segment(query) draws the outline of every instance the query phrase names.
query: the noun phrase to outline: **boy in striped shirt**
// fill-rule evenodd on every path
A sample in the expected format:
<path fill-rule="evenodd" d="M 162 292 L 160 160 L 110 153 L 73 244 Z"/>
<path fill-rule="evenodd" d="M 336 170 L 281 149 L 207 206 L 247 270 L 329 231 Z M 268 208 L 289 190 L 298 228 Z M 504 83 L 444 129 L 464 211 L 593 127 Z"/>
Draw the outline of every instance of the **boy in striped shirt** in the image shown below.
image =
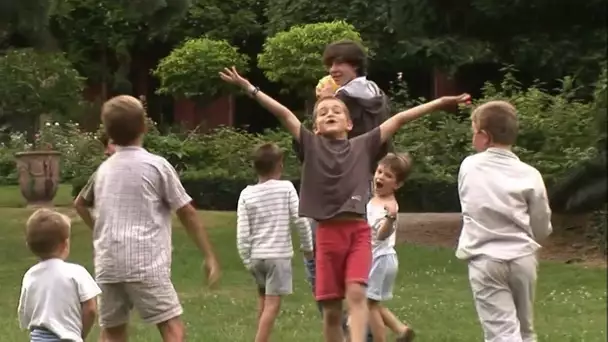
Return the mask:
<path fill-rule="evenodd" d="M 298 229 L 301 243 L 301 249 L 307 259 L 312 259 L 313 247 L 311 229 L 306 218 L 300 218 L 298 210 L 299 204 L 298 195 L 291 181 L 281 180 L 283 153 L 276 144 L 266 143 L 255 149 L 253 157 L 253 166 L 258 176 L 258 183 L 246 187 L 240 194 L 237 211 L 237 245 L 239 254 L 245 266 L 254 276 L 259 293 L 258 310 L 259 323 L 255 341 L 260 342 L 268 341 L 275 320 L 278 315 L 282 296 L 292 294 L 292 271 L 291 260 L 293 252 L 290 223 L 294 223 Z"/>

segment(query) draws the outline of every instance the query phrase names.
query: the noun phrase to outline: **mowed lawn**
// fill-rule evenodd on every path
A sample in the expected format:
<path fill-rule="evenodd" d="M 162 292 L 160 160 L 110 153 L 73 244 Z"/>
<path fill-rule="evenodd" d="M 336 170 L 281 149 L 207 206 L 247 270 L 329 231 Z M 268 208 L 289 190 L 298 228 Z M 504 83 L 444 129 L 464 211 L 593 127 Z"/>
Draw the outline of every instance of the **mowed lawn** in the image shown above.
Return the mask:
<path fill-rule="evenodd" d="M 223 269 L 223 277 L 219 287 L 213 291 L 205 288 L 201 268 L 201 256 L 178 224 L 174 232 L 173 279 L 185 309 L 184 319 L 188 330 L 188 341 L 253 341 L 256 325 L 256 293 L 249 275 L 242 267 L 235 247 L 235 218 L 234 213 L 200 212 L 208 227 Z M 393 301 L 387 304 L 398 316 L 407 321 L 418 331 L 418 341 L 427 342 L 459 341 L 473 342 L 482 340 L 468 285 L 465 265 L 454 258 L 452 250 L 405 245 L 398 247 L 400 270 Z M 606 269 L 586 269 L 581 266 L 541 262 L 538 289 L 536 321 L 540 341 L 578 342 L 587 341 L 606 342 Z M 2 219 L 0 241 L 0 341 L 27 341 L 27 333 L 19 330 L 16 311 L 22 275 L 37 260 L 27 251 L 23 237 L 23 224 L 32 210 L 6 207 L 19 205 L 10 201 L 18 201 L 18 189 L 4 189 L 0 197 L 0 215 Z M 300 256 L 294 257 L 294 294 L 286 298 L 272 340 L 277 342 L 322 341 L 320 319 L 310 293 Z M 69 260 L 84 265 L 92 271 L 91 232 L 76 218 L 72 233 L 72 250 Z M 131 329 L 131 341 L 160 341 L 156 329 L 141 324 L 136 317 Z M 69 188 L 62 188 L 57 203 L 61 205 L 70 203 Z M 89 340 L 96 340 L 97 328 Z M 70 212 L 68 208 L 58 209 Z"/>

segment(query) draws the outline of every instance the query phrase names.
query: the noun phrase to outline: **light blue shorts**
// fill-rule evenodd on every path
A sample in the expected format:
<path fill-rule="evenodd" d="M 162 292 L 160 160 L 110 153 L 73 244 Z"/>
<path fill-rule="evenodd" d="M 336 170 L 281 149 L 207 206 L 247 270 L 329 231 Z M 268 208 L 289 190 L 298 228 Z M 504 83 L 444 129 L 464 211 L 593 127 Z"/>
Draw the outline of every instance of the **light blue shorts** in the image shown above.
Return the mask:
<path fill-rule="evenodd" d="M 373 259 L 367 288 L 367 298 L 376 301 L 383 301 L 391 299 L 393 296 L 393 289 L 396 278 L 398 267 L 398 260 L 396 254 L 389 254 L 385 255 L 382 255 Z"/>

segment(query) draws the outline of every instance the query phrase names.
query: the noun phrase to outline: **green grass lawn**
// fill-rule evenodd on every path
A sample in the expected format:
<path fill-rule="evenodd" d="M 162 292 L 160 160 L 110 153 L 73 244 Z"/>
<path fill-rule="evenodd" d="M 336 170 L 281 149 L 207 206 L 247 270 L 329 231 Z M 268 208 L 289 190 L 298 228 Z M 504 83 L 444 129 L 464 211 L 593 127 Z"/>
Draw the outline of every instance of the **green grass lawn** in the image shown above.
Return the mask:
<path fill-rule="evenodd" d="M 235 216 L 230 213 L 201 212 L 208 226 L 223 268 L 223 277 L 219 288 L 213 291 L 205 290 L 200 266 L 201 258 L 195 247 L 180 228 L 176 229 L 174 235 L 173 279 L 184 306 L 189 341 L 253 341 L 256 324 L 256 294 L 250 277 L 241 265 L 235 246 Z M 481 334 L 469 291 L 465 265 L 455 259 L 451 250 L 403 245 L 398 248 L 400 263 L 400 271 L 395 293 L 395 299 L 387 304 L 399 316 L 410 323 L 418 332 L 418 340 L 424 342 L 462 341 L 467 342 L 481 341 Z M 606 269 L 586 269 L 579 266 L 541 262 L 536 317 L 539 340 L 557 342 L 606 341 Z M 26 341 L 27 335 L 18 328 L 16 310 L 22 274 L 36 261 L 30 254 L 23 243 L 22 228 L 30 210 L 2 208 L 0 214 L 4 220 L 3 231 L 0 237 L 0 309 L 0 341 Z M 294 259 L 294 294 L 286 298 L 272 340 L 296 342 L 322 341 L 320 320 L 314 304 L 299 256 Z M 78 219 L 73 226 L 71 261 L 82 264 L 91 270 L 92 258 L 90 233 Z M 160 341 L 156 329 L 143 325 L 136 318 L 131 330 L 131 341 Z M 97 329 L 89 340 L 96 340 Z"/>

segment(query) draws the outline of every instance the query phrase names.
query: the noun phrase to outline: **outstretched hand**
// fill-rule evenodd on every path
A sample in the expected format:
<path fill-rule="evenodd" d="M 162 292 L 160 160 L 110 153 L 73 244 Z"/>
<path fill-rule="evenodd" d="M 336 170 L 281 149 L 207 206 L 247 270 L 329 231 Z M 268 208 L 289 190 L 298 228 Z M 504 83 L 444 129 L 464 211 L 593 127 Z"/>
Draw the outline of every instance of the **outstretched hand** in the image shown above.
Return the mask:
<path fill-rule="evenodd" d="M 444 103 L 452 105 L 463 104 L 471 104 L 471 97 L 468 93 L 463 93 L 463 94 L 456 96 L 445 96 L 442 98 Z"/>
<path fill-rule="evenodd" d="M 235 85 L 243 89 L 245 89 L 251 86 L 250 82 L 239 74 L 234 66 L 231 68 L 224 68 L 224 72 L 220 72 L 219 74 L 222 80 L 228 83 L 230 83 Z"/>

